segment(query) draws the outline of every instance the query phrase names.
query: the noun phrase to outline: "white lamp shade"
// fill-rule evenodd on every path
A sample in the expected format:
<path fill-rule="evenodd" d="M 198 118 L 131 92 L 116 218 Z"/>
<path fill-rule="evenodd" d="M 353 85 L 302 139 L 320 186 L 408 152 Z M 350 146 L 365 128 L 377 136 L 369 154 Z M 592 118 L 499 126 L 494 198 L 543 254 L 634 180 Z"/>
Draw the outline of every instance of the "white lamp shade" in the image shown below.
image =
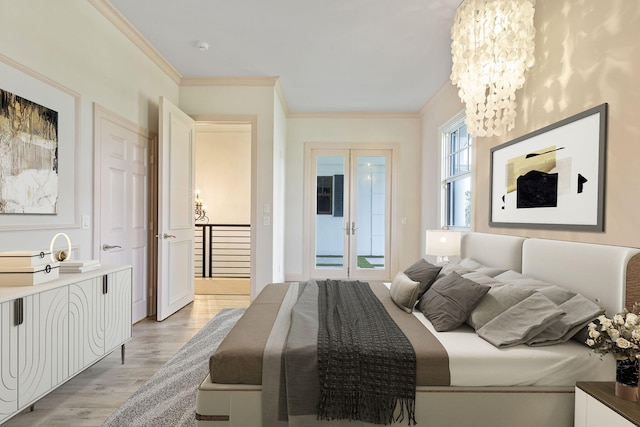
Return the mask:
<path fill-rule="evenodd" d="M 426 240 L 425 251 L 426 255 L 430 255 L 442 257 L 455 256 L 460 256 L 460 246 L 461 234 L 459 231 L 437 230 L 426 230 Z"/>

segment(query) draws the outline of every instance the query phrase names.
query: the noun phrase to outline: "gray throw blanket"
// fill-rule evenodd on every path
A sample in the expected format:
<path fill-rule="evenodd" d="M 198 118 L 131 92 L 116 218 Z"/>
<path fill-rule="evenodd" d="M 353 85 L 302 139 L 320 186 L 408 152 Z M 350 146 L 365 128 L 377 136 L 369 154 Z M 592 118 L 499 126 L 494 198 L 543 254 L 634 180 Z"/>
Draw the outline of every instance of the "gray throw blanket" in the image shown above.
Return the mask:
<path fill-rule="evenodd" d="M 319 391 L 318 419 L 332 420 L 337 419 L 357 420 L 378 424 L 387 424 L 407 418 L 408 424 L 415 423 L 416 356 L 411 344 L 386 311 L 367 283 L 352 281 L 318 281 L 318 312 L 319 318 L 317 347 Z M 394 414 L 399 404 L 399 413 L 394 421 Z"/>

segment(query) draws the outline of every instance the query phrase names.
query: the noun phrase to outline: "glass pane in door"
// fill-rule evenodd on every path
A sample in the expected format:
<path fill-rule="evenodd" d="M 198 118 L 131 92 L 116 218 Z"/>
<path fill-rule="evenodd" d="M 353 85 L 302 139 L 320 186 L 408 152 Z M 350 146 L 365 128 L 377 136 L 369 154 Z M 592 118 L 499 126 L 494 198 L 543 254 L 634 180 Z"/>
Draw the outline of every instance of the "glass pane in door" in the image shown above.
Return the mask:
<path fill-rule="evenodd" d="M 358 156 L 357 163 L 357 269 L 385 269 L 385 261 L 386 213 L 386 156 Z"/>
<path fill-rule="evenodd" d="M 343 269 L 345 265 L 345 219 L 344 215 L 345 203 L 344 179 L 345 171 L 345 157 L 338 155 L 316 156 L 316 202 L 315 229 L 316 233 L 315 240 L 316 244 L 315 251 L 315 264 L 317 269 Z"/>

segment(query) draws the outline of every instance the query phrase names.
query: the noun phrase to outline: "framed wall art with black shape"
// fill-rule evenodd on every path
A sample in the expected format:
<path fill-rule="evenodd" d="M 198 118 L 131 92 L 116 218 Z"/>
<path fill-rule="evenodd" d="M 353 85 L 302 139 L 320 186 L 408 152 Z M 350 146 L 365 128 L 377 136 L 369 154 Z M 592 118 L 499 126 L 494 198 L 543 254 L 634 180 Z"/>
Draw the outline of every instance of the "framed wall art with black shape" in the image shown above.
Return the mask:
<path fill-rule="evenodd" d="M 491 185 L 490 226 L 497 227 L 538 228 L 583 231 L 604 231 L 604 201 L 607 123 L 607 104 L 605 103 L 491 149 L 490 156 Z"/>

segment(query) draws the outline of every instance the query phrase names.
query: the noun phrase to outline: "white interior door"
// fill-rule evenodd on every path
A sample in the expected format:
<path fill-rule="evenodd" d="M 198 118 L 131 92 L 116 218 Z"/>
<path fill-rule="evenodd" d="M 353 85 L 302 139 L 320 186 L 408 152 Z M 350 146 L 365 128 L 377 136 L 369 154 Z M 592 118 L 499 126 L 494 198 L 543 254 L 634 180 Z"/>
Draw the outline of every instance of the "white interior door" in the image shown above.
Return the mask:
<path fill-rule="evenodd" d="M 96 181 L 96 192 L 99 196 L 96 200 L 96 250 L 102 264 L 125 264 L 133 266 L 132 296 L 132 321 L 136 322 L 148 316 L 149 246 L 149 148 L 154 139 L 149 132 L 114 114 L 96 105 L 95 112 L 96 140 L 95 139 L 96 163 L 99 167 L 99 177 Z"/>
<path fill-rule="evenodd" d="M 311 278 L 347 278 L 369 280 L 385 280 L 390 278 L 391 182 L 391 150 L 361 149 L 327 150 L 323 148 L 311 151 L 312 182 L 309 183 L 309 192 L 314 195 L 310 214 L 313 218 L 312 246 L 314 249 L 311 261 Z"/>
<path fill-rule="evenodd" d="M 191 118 L 162 96 L 160 100 L 158 167 L 158 295 L 157 320 L 162 320 L 194 300 L 194 273 L 193 269 L 194 237 L 193 187 L 194 177 L 195 123 Z"/>

